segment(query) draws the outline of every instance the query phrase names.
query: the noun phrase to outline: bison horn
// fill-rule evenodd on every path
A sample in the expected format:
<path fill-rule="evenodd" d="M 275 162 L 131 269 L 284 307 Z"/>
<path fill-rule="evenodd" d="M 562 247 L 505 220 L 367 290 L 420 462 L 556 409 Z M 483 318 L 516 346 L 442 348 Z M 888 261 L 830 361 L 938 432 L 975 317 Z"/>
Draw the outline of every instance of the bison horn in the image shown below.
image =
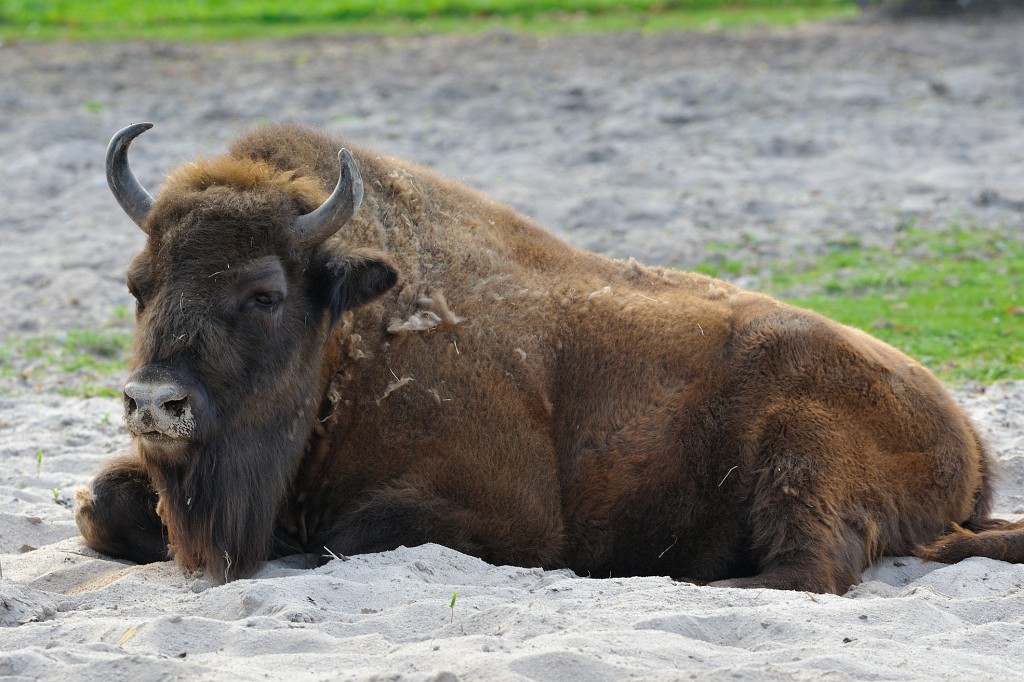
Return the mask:
<path fill-rule="evenodd" d="M 114 135 L 108 146 L 106 158 L 106 175 L 109 187 L 122 208 L 137 225 L 145 230 L 144 223 L 154 203 L 153 198 L 140 183 L 130 168 L 127 159 L 127 151 L 130 143 L 141 134 L 154 126 L 150 123 L 137 123 L 123 128 Z"/>
<path fill-rule="evenodd" d="M 360 173 L 354 159 L 349 151 L 343 148 L 339 151 L 340 173 L 338 183 L 329 198 L 318 208 L 297 218 L 294 225 L 296 237 L 302 246 L 309 248 L 322 243 L 341 228 L 352 216 L 360 206 L 363 196 L 363 185 Z"/>

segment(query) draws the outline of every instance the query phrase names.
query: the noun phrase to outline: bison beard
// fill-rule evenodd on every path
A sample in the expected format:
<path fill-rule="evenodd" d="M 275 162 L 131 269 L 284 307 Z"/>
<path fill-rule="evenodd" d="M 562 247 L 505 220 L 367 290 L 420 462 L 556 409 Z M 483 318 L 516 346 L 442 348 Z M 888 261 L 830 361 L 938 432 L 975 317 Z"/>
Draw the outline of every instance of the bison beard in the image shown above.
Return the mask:
<path fill-rule="evenodd" d="M 282 439 L 280 433 L 295 432 L 286 424 L 271 422 L 246 432 L 226 431 L 210 442 L 205 442 L 190 456 L 188 465 L 162 464 L 160 455 L 151 455 L 145 445 L 140 445 L 141 457 L 159 494 L 157 510 L 167 527 L 167 537 L 171 555 L 186 569 L 204 568 L 217 579 L 225 581 L 251 574 L 270 554 L 278 505 L 276 501 L 283 499 L 302 445 Z"/>
<path fill-rule="evenodd" d="M 108 183 L 128 216 L 148 235 L 146 246 L 129 266 L 128 285 L 138 302 L 133 371 L 125 387 L 126 421 L 133 436 L 131 453 L 113 459 L 79 495 L 75 518 L 89 546 L 143 563 L 169 558 L 224 582 L 252 574 L 265 559 L 288 553 L 359 553 L 435 541 L 496 563 L 571 568 L 594 576 L 660 574 L 721 585 L 843 592 L 879 555 L 913 553 L 944 562 L 977 555 L 1024 562 L 1024 525 L 990 519 L 991 463 L 972 425 L 935 378 L 912 359 L 859 331 L 708 277 L 615 261 L 573 249 L 519 215 L 425 169 L 363 150 L 337 152 L 340 141 L 299 126 L 270 126 L 242 137 L 225 156 L 175 170 L 157 201 L 140 185 L 127 164 L 127 145 L 150 125 L 137 123 L 114 135 L 107 156 Z"/>

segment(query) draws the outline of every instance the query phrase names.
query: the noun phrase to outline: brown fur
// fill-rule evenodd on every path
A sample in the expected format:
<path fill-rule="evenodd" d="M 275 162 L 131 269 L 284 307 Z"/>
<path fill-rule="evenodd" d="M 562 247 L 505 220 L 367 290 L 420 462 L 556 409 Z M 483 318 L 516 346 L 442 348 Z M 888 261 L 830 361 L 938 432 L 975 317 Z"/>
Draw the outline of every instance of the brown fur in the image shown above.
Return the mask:
<path fill-rule="evenodd" d="M 295 125 L 263 128 L 234 142 L 228 156 L 184 167 L 173 173 L 146 224 L 152 236 L 129 268 L 129 284 L 142 300 L 135 340 L 136 373 L 167 366 L 199 395 L 197 428 L 187 447 L 161 447 L 133 441 L 133 455 L 114 461 L 99 474 L 77 517 L 87 542 L 99 550 L 145 562 L 164 557 L 151 542 L 132 542 L 124 526 L 158 511 L 163 530 L 144 520 L 142 527 L 187 568 L 203 567 L 223 580 L 248 575 L 267 558 L 290 552 L 354 554 L 434 541 L 497 563 L 574 569 L 593 576 L 663 574 L 730 585 L 843 592 L 882 554 L 904 555 L 939 538 L 954 522 L 981 529 L 990 501 L 989 461 L 974 429 L 938 381 L 919 364 L 862 332 L 708 277 L 616 261 L 573 249 L 513 211 L 419 166 L 354 149 L 367 191 L 362 207 L 336 235 L 310 253 L 297 248 L 287 229 L 296 216 L 318 206 L 338 178 L 338 140 Z M 288 290 L 277 316 L 260 322 L 232 312 L 257 264 L 279 262 Z M 922 552 L 939 561 L 982 553 L 975 539 L 958 532 Z M 124 489 L 109 482 L 136 479 L 136 514 L 125 515 Z M 1022 560 L 1016 538 L 986 555 Z"/>

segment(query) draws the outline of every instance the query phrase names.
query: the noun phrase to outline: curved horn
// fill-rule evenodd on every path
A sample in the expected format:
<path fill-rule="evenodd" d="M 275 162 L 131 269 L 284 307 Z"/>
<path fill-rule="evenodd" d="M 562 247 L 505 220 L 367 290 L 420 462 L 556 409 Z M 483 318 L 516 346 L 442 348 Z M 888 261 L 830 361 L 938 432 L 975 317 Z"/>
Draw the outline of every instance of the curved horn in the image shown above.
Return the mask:
<path fill-rule="evenodd" d="M 140 183 L 130 168 L 127 159 L 127 151 L 130 143 L 141 134 L 154 126 L 150 123 L 137 123 L 123 128 L 114 135 L 108 146 L 106 158 L 106 175 L 109 187 L 122 208 L 137 225 L 145 230 L 144 222 L 154 203 L 153 198 Z"/>
<path fill-rule="evenodd" d="M 303 247 L 309 248 L 324 242 L 347 222 L 360 206 L 363 196 L 363 183 L 357 166 L 350 152 L 344 148 L 339 151 L 339 159 L 341 168 L 338 183 L 329 198 L 319 207 L 313 211 L 298 217 L 294 224 L 296 238 Z"/>

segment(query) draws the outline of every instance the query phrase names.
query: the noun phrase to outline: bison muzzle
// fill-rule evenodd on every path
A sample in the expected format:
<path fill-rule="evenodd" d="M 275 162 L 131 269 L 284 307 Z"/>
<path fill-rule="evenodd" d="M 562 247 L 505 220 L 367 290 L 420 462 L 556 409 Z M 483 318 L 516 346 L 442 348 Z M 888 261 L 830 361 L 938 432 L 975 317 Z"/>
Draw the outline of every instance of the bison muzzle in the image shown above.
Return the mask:
<path fill-rule="evenodd" d="M 574 249 L 516 213 L 424 168 L 343 144 L 326 134 L 293 125 L 268 126 L 237 139 L 226 155 L 176 168 L 155 200 L 127 165 L 128 144 L 151 125 L 138 123 L 115 134 L 106 156 L 108 183 L 124 211 L 147 235 L 145 247 L 128 266 L 127 283 L 137 302 L 132 371 L 123 390 L 131 451 L 109 462 L 77 499 L 76 519 L 87 544 L 101 552 L 143 563 L 171 559 L 223 581 L 251 575 L 266 559 L 289 554 L 356 554 L 433 541 L 496 563 L 571 569 L 592 576 L 659 574 L 722 585 L 842 592 L 875 557 L 913 553 L 946 562 L 977 554 L 1015 561 L 1024 559 L 1021 526 L 990 518 L 991 463 L 972 425 L 938 381 L 920 364 L 860 331 L 709 277 L 612 260 Z"/>

